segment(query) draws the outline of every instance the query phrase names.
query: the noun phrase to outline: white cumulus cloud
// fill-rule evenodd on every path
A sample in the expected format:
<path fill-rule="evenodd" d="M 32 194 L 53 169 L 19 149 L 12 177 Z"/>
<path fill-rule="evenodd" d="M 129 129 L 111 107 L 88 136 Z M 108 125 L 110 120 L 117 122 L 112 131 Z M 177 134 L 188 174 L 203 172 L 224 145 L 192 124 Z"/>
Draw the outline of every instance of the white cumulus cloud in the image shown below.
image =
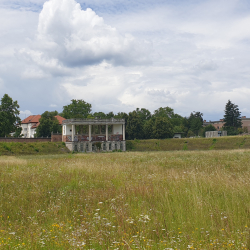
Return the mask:
<path fill-rule="evenodd" d="M 45 71 L 49 71 L 53 75 L 61 75 L 63 72 L 67 74 L 67 68 L 74 68 L 89 65 L 98 64 L 105 61 L 114 65 L 142 64 L 149 63 L 148 57 L 150 44 L 143 41 L 138 41 L 132 36 L 128 34 L 122 35 L 114 28 L 104 22 L 103 18 L 98 16 L 94 11 L 89 8 L 82 10 L 80 4 L 73 0 L 50 0 L 45 2 L 42 10 L 39 16 L 39 20 L 36 39 L 31 44 L 30 48 L 24 48 L 19 51 L 19 55 L 27 61 L 29 60 Z"/>

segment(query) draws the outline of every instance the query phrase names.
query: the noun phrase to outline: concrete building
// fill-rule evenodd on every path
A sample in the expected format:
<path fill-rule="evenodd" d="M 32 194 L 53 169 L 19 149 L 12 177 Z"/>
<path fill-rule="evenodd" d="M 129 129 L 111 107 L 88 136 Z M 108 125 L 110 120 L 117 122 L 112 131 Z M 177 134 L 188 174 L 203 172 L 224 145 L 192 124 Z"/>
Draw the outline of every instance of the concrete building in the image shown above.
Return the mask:
<path fill-rule="evenodd" d="M 23 134 L 23 137 L 26 138 L 34 138 L 36 132 L 36 128 L 38 127 L 40 123 L 39 121 L 41 117 L 41 115 L 32 115 L 24 119 L 21 123 L 22 130 L 21 134 Z M 58 115 L 56 116 L 55 116 L 59 122 L 60 126 L 61 125 L 63 120 L 65 120 L 66 119 Z"/>
<path fill-rule="evenodd" d="M 65 142 L 69 150 L 74 151 L 83 152 L 104 151 L 108 151 L 119 150 L 126 151 L 125 132 L 125 119 L 96 119 L 67 119 L 62 122 L 62 141 Z"/>
<path fill-rule="evenodd" d="M 227 136 L 227 131 L 208 131 L 205 133 L 205 137 L 207 138 L 216 137 Z"/>

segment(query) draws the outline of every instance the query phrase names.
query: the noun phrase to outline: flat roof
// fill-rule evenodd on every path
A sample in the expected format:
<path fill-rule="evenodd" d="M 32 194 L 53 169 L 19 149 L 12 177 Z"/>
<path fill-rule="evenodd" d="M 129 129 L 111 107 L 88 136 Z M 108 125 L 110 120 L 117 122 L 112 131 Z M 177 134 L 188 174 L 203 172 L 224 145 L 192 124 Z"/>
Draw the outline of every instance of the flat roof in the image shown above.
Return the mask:
<path fill-rule="evenodd" d="M 96 119 L 67 119 L 62 121 L 62 125 L 117 125 L 125 125 L 125 119 L 98 119 L 94 118 Z"/>

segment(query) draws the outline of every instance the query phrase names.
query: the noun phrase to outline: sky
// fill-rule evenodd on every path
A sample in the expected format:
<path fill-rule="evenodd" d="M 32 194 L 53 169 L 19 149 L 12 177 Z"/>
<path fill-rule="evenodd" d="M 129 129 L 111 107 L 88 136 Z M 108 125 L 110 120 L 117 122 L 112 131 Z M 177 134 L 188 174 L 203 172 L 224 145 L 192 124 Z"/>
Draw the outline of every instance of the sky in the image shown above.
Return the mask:
<path fill-rule="evenodd" d="M 192 111 L 203 112 L 203 118 L 207 120 L 217 120 L 223 117 L 226 103 L 229 99 L 238 106 L 242 115 L 250 117 L 250 1 L 246 0 L 87 0 L 0 0 L 0 99 L 6 93 L 20 105 L 20 115 L 22 119 L 32 114 L 41 114 L 46 111 L 62 111 L 63 106 L 70 104 L 72 99 L 81 99 L 92 104 L 92 112 L 130 112 L 138 108 L 146 108 L 153 112 L 160 107 L 171 107 L 177 114 L 188 117 Z"/>

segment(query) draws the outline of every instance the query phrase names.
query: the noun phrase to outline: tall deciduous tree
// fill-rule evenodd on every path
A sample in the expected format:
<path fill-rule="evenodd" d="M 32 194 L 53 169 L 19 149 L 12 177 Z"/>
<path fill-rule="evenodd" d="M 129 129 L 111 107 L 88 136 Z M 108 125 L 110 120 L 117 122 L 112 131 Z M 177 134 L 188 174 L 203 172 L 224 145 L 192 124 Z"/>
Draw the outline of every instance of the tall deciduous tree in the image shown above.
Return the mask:
<path fill-rule="evenodd" d="M 166 117 L 156 117 L 152 129 L 153 138 L 158 139 L 172 138 L 174 134 L 173 130 L 173 126 L 170 120 Z"/>
<path fill-rule="evenodd" d="M 168 107 L 163 107 L 165 108 L 160 107 L 160 108 L 154 111 L 153 117 L 164 117 L 173 118 L 174 114 L 174 110 L 172 108 Z"/>
<path fill-rule="evenodd" d="M 224 128 L 231 130 L 232 128 L 235 130 L 242 127 L 241 117 L 241 113 L 239 110 L 238 105 L 236 105 L 229 100 L 228 101 L 225 106 L 224 123 L 225 121 Z"/>
<path fill-rule="evenodd" d="M 15 136 L 20 135 L 21 130 L 17 125 L 21 123 L 21 119 L 19 117 L 20 112 L 19 111 L 19 106 L 17 102 L 18 101 L 13 101 L 13 99 L 7 94 L 5 94 L 1 100 L 0 111 L 0 137 L 8 136 L 11 132 L 15 132 Z"/>
<path fill-rule="evenodd" d="M 57 111 L 53 112 L 45 111 L 41 116 L 40 120 L 39 121 L 40 123 L 36 130 L 36 137 L 50 137 L 52 132 L 55 133 L 59 132 L 60 134 L 62 130 L 61 125 L 59 125 L 59 122 L 55 116 L 58 114 Z"/>
<path fill-rule="evenodd" d="M 65 118 L 67 119 L 80 118 L 87 118 L 91 111 L 92 105 L 88 103 L 83 100 L 79 100 L 73 99 L 71 101 L 72 103 L 68 105 L 64 106 L 63 107 L 63 111 L 61 115 Z"/>
<path fill-rule="evenodd" d="M 128 116 L 127 123 L 126 132 L 127 130 L 128 139 L 132 140 L 133 139 L 143 139 L 144 135 L 143 130 L 143 123 L 141 118 L 139 114 L 138 115 L 136 111 L 132 111 L 134 112 L 130 112 Z"/>
<path fill-rule="evenodd" d="M 202 128 L 203 124 L 203 117 L 202 119 L 203 113 L 199 112 L 195 112 L 195 111 L 191 113 L 188 119 L 189 123 L 189 129 L 196 135 L 198 135 L 199 130 Z"/>

